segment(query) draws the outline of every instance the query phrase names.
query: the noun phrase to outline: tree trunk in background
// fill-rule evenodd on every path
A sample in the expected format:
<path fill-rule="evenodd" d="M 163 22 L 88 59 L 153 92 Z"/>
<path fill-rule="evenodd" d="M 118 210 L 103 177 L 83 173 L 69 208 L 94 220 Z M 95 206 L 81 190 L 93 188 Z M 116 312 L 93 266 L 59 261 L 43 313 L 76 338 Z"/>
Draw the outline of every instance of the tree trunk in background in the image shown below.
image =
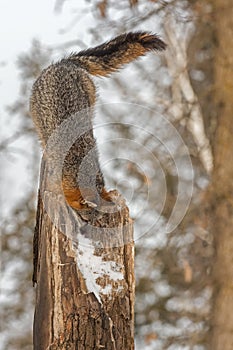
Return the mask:
<path fill-rule="evenodd" d="M 96 217 L 93 213 L 87 212 L 81 217 L 67 206 L 62 197 L 46 190 L 48 174 L 42 162 L 40 191 L 38 201 L 37 223 L 35 231 L 34 244 L 34 283 L 37 283 L 36 306 L 34 320 L 34 350 L 56 349 L 93 350 L 101 349 L 116 350 L 120 349 L 129 350 L 134 350 L 134 251 L 132 222 L 127 208 L 123 199 L 114 191 L 116 198 L 118 211 L 105 213 Z"/>
<path fill-rule="evenodd" d="M 213 179 L 210 190 L 210 220 L 215 239 L 216 251 L 215 263 L 213 267 L 214 289 L 214 296 L 212 322 L 210 338 L 210 350 L 233 350 L 233 5 L 232 0 L 213 0 L 214 7 L 213 11 L 215 18 L 216 45 L 214 66 L 215 72 L 215 105 L 217 106 L 218 120 L 216 133 L 213 144 L 214 158 L 214 166 Z"/>
<path fill-rule="evenodd" d="M 212 281 L 214 290 L 211 320 L 211 326 L 207 342 L 207 348 L 211 350 L 233 350 L 233 344 L 233 226 L 233 38 L 233 0 L 190 0 L 196 14 L 196 28 L 189 54 L 189 62 L 191 69 L 203 71 L 206 77 L 201 81 L 192 81 L 201 105 L 207 133 L 213 149 L 214 165 L 211 182 L 206 195 L 198 213 L 204 229 L 213 234 L 215 245 L 215 255 L 212 270 Z"/>

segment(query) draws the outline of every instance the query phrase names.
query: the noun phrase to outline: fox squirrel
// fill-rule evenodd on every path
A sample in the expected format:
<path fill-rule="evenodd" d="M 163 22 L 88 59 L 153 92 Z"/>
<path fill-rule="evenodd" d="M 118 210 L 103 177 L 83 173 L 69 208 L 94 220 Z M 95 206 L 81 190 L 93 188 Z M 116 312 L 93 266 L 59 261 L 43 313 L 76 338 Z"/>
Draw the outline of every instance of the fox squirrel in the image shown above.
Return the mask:
<path fill-rule="evenodd" d="M 101 76 L 106 76 L 119 69 L 123 65 L 128 63 L 150 51 L 163 51 L 167 46 L 157 35 L 146 32 L 130 32 L 121 35 L 99 46 L 75 53 L 50 66 L 44 70 L 34 84 L 30 101 L 30 109 L 31 115 L 42 143 L 42 147 L 46 150 L 47 144 L 54 133 L 67 119 L 72 118 L 76 121 L 77 125 L 64 128 L 66 131 L 58 137 L 54 144 L 60 143 L 60 148 L 56 147 L 49 152 L 48 159 L 60 159 L 59 149 L 71 143 L 62 161 L 62 169 L 60 183 L 67 203 L 75 210 L 80 210 L 92 207 L 98 207 L 103 201 L 112 202 L 111 193 L 105 190 L 104 178 L 99 165 L 96 143 L 93 133 L 92 118 L 96 96 L 96 89 L 90 75 Z M 79 128 L 79 123 L 83 125 L 86 119 L 87 124 L 74 140 L 69 140 L 70 134 Z"/>

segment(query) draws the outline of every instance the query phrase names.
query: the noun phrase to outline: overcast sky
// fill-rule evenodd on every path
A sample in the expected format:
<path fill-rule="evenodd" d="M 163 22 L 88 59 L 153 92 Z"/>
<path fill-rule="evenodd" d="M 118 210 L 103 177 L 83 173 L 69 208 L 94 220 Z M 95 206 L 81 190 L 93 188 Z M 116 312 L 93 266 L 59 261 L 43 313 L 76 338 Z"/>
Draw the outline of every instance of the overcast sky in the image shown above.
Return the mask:
<path fill-rule="evenodd" d="M 8 91 L 15 90 L 16 81 L 15 72 L 15 62 L 19 53 L 26 51 L 30 48 L 32 38 L 37 38 L 47 44 L 52 46 L 56 43 L 75 39 L 79 35 L 83 40 L 86 27 L 88 20 L 88 15 L 84 15 L 81 10 L 85 0 L 78 1 L 80 11 L 75 15 L 79 17 L 79 21 L 78 29 L 75 25 L 72 30 L 67 31 L 61 35 L 60 30 L 65 29 L 74 17 L 74 14 L 77 10 L 77 0 L 72 0 L 66 1 L 60 14 L 54 11 L 55 4 L 55 0 L 42 0 L 38 1 L 26 0 L 0 0 L 0 34 L 1 38 L 0 43 L 1 47 L 0 56 L 0 85 L 1 107 L 5 104 L 11 102 L 12 98 Z M 85 2 L 85 7 L 89 4 Z M 77 29 L 79 32 L 77 35 Z"/>

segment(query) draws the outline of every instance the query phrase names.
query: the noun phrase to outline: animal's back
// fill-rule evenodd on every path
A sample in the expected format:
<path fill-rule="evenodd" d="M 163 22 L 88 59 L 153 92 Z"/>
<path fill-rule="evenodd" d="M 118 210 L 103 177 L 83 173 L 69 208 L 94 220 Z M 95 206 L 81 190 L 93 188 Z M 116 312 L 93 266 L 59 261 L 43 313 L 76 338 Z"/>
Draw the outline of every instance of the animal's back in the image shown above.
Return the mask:
<path fill-rule="evenodd" d="M 42 146 L 45 147 L 49 137 L 56 128 L 67 118 L 79 112 L 87 109 L 94 105 L 95 99 L 95 87 L 93 82 L 87 71 L 79 67 L 75 64 L 66 60 L 63 60 L 58 63 L 52 65 L 43 71 L 40 76 L 33 85 L 32 94 L 30 102 L 30 106 L 31 114 L 42 142 Z"/>

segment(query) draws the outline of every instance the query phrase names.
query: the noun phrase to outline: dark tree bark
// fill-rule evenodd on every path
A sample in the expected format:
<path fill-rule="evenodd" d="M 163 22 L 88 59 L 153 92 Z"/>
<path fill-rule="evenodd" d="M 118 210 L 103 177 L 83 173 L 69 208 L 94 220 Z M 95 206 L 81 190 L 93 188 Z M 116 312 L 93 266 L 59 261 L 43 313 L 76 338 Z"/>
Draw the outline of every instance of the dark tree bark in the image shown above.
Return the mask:
<path fill-rule="evenodd" d="M 134 309 L 134 250 L 132 221 L 129 216 L 129 211 L 120 195 L 114 190 L 117 206 L 106 208 L 106 212 L 98 213 L 93 211 L 87 212 L 81 216 L 67 206 L 62 195 L 58 195 L 48 190 L 47 182 L 49 176 L 44 163 L 42 161 L 40 192 L 39 190 L 37 221 L 34 239 L 34 269 L 33 282 L 37 284 L 33 338 L 35 350 L 56 349 L 75 349 L 82 350 L 101 349 L 116 350 L 120 349 L 129 350 L 134 349 Z"/>

